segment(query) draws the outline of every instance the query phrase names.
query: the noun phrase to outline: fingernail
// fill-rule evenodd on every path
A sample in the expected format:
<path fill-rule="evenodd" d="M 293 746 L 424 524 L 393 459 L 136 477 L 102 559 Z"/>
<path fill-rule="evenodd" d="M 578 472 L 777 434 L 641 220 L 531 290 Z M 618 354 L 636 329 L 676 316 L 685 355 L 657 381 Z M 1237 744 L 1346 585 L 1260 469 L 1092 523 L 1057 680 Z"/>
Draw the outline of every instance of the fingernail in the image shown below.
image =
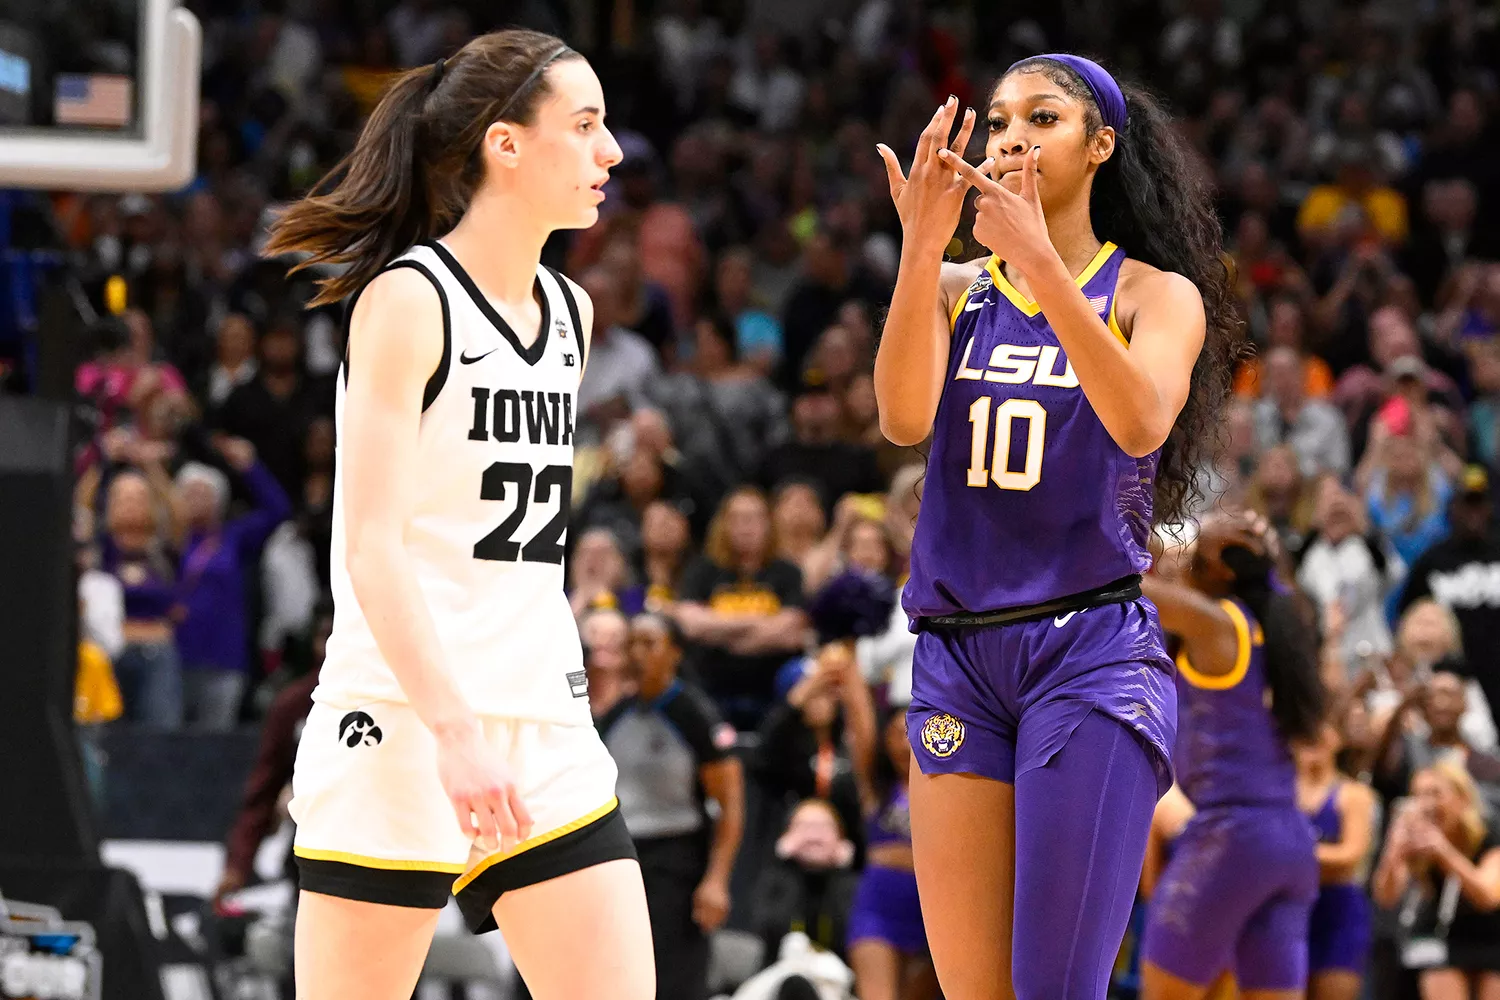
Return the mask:
<path fill-rule="evenodd" d="M 947 100 L 947 104 L 952 104 L 956 102 L 956 95 L 950 94 Z"/>

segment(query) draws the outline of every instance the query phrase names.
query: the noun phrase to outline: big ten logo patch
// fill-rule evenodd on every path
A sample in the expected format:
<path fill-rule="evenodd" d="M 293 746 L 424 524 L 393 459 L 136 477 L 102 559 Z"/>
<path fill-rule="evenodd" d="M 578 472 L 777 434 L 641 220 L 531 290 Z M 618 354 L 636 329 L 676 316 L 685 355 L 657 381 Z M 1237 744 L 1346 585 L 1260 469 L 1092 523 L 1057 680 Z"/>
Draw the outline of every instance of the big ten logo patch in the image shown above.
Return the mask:
<path fill-rule="evenodd" d="M 713 611 L 728 615 L 748 616 L 757 615 L 765 616 L 777 613 L 782 607 L 779 598 L 773 591 L 754 585 L 740 585 L 716 591 L 710 598 L 709 605 Z"/>
<path fill-rule="evenodd" d="M 383 733 L 370 715 L 362 711 L 353 711 L 346 714 L 340 721 L 338 732 L 340 741 L 351 748 L 362 745 L 373 746 L 380 744 L 383 738 Z"/>

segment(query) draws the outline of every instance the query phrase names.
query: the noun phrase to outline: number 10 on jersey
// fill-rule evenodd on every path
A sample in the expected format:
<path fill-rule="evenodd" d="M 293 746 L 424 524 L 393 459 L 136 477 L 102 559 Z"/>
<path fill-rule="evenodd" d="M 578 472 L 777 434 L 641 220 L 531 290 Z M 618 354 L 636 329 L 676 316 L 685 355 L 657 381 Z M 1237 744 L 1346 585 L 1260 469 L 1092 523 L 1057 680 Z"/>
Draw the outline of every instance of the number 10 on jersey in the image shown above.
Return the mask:
<path fill-rule="evenodd" d="M 991 480 L 1002 489 L 1028 492 L 1041 481 L 1047 414 L 1041 403 L 1033 399 L 1007 398 L 996 407 L 991 396 L 980 396 L 970 406 L 971 441 L 970 462 L 967 472 L 967 486 L 984 489 Z M 1010 468 L 1012 441 L 1017 419 L 1024 422 L 1026 437 L 1022 467 L 1018 472 Z M 992 420 L 995 432 L 993 449 L 988 448 Z"/>

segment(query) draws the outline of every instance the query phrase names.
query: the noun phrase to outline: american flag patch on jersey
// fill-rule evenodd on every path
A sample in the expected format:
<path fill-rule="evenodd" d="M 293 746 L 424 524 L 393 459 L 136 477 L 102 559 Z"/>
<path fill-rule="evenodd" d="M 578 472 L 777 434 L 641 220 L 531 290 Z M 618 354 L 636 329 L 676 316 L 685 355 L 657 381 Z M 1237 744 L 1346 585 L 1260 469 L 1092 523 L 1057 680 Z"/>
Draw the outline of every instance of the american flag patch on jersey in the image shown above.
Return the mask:
<path fill-rule="evenodd" d="M 1108 295 L 1089 297 L 1088 302 L 1091 308 L 1103 318 L 1107 314 L 1110 300 Z"/>

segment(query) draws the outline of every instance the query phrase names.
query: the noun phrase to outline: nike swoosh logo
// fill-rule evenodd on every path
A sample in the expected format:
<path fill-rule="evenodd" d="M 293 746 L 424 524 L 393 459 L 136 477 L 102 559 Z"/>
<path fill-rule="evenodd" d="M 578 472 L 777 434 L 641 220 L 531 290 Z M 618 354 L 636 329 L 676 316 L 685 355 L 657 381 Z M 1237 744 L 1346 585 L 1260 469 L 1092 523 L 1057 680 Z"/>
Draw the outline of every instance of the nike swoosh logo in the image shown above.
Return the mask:
<path fill-rule="evenodd" d="M 1067 624 L 1075 615 L 1080 613 L 1075 611 L 1056 617 L 1054 621 L 1054 628 L 1060 628 Z"/>
<path fill-rule="evenodd" d="M 963 311 L 966 312 L 974 311 L 981 308 L 986 304 L 984 300 L 966 303 Z"/>
<path fill-rule="evenodd" d="M 465 365 L 475 363 L 492 354 L 498 347 L 477 356 L 471 357 L 463 353 L 460 356 L 460 362 Z"/>

